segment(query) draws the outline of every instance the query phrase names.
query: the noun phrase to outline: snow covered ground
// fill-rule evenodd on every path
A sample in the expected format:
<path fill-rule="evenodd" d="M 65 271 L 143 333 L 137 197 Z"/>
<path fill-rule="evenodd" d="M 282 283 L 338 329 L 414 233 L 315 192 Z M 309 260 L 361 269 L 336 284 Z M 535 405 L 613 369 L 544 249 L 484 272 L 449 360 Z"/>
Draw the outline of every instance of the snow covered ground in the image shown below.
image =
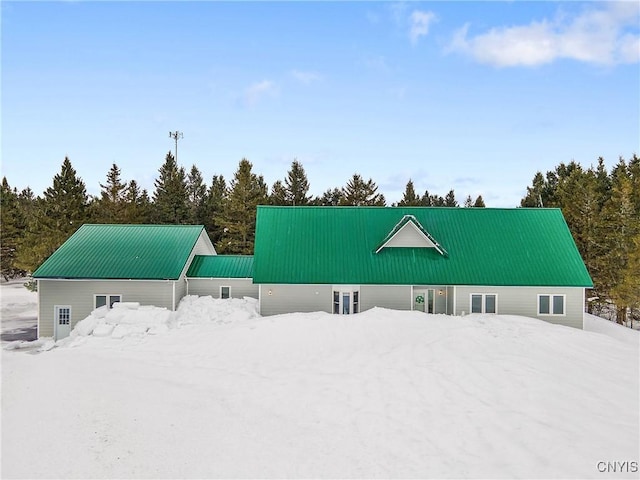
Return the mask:
<path fill-rule="evenodd" d="M 597 332 L 582 331 L 517 316 L 472 315 L 456 317 L 376 309 L 348 317 L 319 313 L 258 317 L 254 301 L 186 297 L 177 313 L 128 303 L 108 312 L 101 309 L 81 323 L 70 338 L 57 343 L 5 343 L 2 353 L 2 478 L 454 478 L 638 478 L 640 430 L 639 406 L 639 339 L 622 340 Z M 2 286 L 3 317 L 23 309 Z"/>

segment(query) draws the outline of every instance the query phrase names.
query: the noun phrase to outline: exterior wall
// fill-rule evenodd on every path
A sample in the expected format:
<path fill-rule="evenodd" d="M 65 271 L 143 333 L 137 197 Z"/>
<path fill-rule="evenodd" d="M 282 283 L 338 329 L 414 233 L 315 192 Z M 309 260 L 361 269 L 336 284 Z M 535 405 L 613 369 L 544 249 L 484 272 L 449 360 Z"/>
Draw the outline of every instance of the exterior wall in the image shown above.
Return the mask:
<path fill-rule="evenodd" d="M 175 304 L 174 309 L 177 309 L 178 305 L 179 304 L 181 299 L 187 294 L 187 286 L 186 281 L 184 278 L 180 278 L 182 279 L 176 281 L 175 290 Z"/>
<path fill-rule="evenodd" d="M 38 337 L 52 337 L 54 333 L 54 309 L 56 305 L 71 305 L 71 329 L 79 321 L 87 317 L 94 308 L 94 294 L 121 294 L 123 302 L 138 302 L 145 305 L 152 305 L 172 309 L 173 287 L 173 281 L 150 281 L 128 280 L 121 281 L 107 280 L 65 280 L 39 279 L 38 284 L 38 295 L 39 299 L 38 316 Z M 178 288 L 176 284 L 176 295 Z"/>
<path fill-rule="evenodd" d="M 333 303 L 332 294 L 332 285 L 305 285 L 283 284 L 262 284 L 260 294 L 260 313 L 264 316 L 295 312 L 306 312 L 323 311 L 328 313 L 332 312 Z"/>
<path fill-rule="evenodd" d="M 400 310 L 411 310 L 412 304 L 411 287 L 407 286 L 389 285 L 391 286 L 381 285 L 360 285 L 360 311 L 364 311 L 375 307 L 379 307 Z"/>
<path fill-rule="evenodd" d="M 454 310 L 454 287 L 447 287 L 446 290 L 446 297 L 447 295 L 446 302 L 446 313 L 449 314 L 453 314 Z"/>
<path fill-rule="evenodd" d="M 259 285 L 253 284 L 251 278 L 238 279 L 202 278 L 190 278 L 188 281 L 188 294 L 203 296 L 209 295 L 215 298 L 220 298 L 220 286 L 231 286 L 231 298 L 253 297 L 257 299 L 259 294 Z"/>
<path fill-rule="evenodd" d="M 470 305 L 470 295 L 474 293 L 480 294 L 485 293 L 497 294 L 497 314 L 520 315 L 544 320 L 552 323 L 583 329 L 583 314 L 584 310 L 583 297 L 584 289 L 580 287 L 492 287 L 456 286 L 456 311 L 454 315 L 469 314 L 471 310 Z M 538 294 L 561 294 L 566 295 L 565 306 L 565 315 L 560 316 L 538 315 Z"/>
<path fill-rule="evenodd" d="M 438 285 L 424 285 L 420 286 L 413 286 L 414 291 L 417 290 L 426 290 L 431 289 L 435 290 L 434 295 L 434 310 L 436 314 L 443 314 L 450 313 L 453 309 L 448 309 L 448 289 L 446 286 Z M 413 307 L 413 299 L 412 301 L 412 309 Z"/>

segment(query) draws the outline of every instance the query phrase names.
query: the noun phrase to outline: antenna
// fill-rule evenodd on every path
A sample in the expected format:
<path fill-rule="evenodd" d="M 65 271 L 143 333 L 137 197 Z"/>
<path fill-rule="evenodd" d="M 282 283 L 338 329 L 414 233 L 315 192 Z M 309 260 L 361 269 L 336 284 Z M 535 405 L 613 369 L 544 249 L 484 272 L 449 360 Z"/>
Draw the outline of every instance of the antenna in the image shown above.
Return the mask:
<path fill-rule="evenodd" d="M 178 147 L 178 140 L 183 138 L 183 133 L 179 131 L 176 130 L 175 132 L 169 132 L 169 137 L 175 140 L 175 157 L 176 163 L 177 165 Z"/>

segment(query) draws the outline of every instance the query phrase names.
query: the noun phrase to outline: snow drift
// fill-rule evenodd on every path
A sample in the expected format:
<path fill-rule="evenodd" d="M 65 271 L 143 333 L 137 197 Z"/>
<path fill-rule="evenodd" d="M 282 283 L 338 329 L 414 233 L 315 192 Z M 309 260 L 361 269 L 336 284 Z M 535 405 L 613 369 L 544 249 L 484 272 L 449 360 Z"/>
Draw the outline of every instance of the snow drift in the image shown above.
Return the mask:
<path fill-rule="evenodd" d="M 317 313 L 258 317 L 253 301 L 187 297 L 175 314 L 131 305 L 93 315 L 68 344 L 37 356 L 3 352 L 2 477 L 127 478 L 429 478 L 602 478 L 599 462 L 637 462 L 639 445 L 638 346 L 596 334 L 515 316 L 475 315 L 456 317 L 376 309 L 348 317 Z M 115 330 L 137 325 L 146 326 L 115 337 Z M 95 333 L 106 326 L 114 326 L 108 338 Z M 630 469 L 615 478 L 637 478 Z M 69 456 L 80 448 L 85 454 Z"/>

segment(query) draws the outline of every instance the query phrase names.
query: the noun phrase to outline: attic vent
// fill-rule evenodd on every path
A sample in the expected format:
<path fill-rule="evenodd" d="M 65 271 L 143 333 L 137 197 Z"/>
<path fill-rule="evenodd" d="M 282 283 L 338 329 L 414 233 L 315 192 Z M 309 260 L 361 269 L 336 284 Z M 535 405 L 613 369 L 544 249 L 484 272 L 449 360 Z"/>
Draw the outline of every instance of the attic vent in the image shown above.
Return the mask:
<path fill-rule="evenodd" d="M 394 227 L 385 238 L 375 252 L 376 253 L 380 252 L 383 248 L 398 248 L 402 247 L 421 248 L 433 248 L 444 256 L 448 256 L 447 252 L 442 247 L 422 226 L 414 215 L 405 215 Z"/>

